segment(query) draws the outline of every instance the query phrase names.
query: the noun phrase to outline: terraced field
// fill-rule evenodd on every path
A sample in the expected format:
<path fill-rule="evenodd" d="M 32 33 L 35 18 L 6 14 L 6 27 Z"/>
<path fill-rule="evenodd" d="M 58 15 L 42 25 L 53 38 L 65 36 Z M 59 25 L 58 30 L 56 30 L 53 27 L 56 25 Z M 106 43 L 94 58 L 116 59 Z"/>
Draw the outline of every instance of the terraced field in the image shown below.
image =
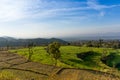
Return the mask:
<path fill-rule="evenodd" d="M 114 80 L 120 80 L 120 78 L 111 74 L 101 72 L 92 70 L 84 69 L 67 68 L 57 67 L 49 65 L 47 65 L 35 62 L 28 62 L 27 59 L 22 56 L 19 55 L 14 53 L 10 53 L 6 51 L 1 51 L 0 54 L 0 80 L 111 80 L 109 79 Z"/>
<path fill-rule="evenodd" d="M 29 62 L 24 58 L 23 57 L 16 54 L 5 52 L 7 51 L 2 51 L 4 52 L 0 52 L 0 68 L 3 72 L 3 70 L 7 71 L 6 70 L 11 72 L 13 73 L 22 80 L 36 80 L 40 79 L 38 80 L 43 80 L 47 78 L 48 76 L 54 72 L 55 72 L 60 69 L 62 68 L 58 68 L 53 66 L 45 65 L 34 62 Z"/>

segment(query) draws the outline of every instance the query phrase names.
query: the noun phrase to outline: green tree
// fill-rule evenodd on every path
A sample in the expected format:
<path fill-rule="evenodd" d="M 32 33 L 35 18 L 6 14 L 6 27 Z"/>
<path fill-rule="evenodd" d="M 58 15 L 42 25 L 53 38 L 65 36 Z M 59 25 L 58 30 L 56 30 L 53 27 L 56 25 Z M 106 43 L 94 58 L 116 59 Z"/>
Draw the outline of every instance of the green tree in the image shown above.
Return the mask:
<path fill-rule="evenodd" d="M 88 46 L 86 47 L 93 47 L 92 41 L 88 41 L 86 45 Z"/>
<path fill-rule="evenodd" d="M 48 51 L 47 51 L 55 61 L 55 65 L 57 65 L 57 61 L 60 57 L 61 56 L 60 51 L 59 49 L 61 45 L 60 44 L 59 42 L 54 42 L 48 45 Z"/>
<path fill-rule="evenodd" d="M 31 61 L 31 58 L 33 54 L 33 51 L 34 43 L 32 42 L 28 44 L 28 61 Z"/>
<path fill-rule="evenodd" d="M 98 49 L 100 46 L 101 48 L 104 40 L 103 39 L 99 39 L 98 44 Z"/>

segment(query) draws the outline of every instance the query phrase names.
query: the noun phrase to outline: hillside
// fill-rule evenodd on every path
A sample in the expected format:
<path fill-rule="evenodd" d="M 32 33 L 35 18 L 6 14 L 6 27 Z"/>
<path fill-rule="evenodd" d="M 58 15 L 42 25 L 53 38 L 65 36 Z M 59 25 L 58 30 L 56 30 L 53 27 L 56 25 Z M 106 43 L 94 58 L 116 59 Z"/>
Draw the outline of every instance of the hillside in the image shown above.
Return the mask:
<path fill-rule="evenodd" d="M 39 63 L 35 62 L 29 62 L 23 57 L 19 55 L 14 53 L 10 53 L 5 51 L 1 51 L 0 54 L 0 66 L 1 70 L 0 71 L 1 71 L 0 76 L 0 80 L 119 80 L 119 77 L 115 76 L 111 74 L 105 73 L 99 71 L 84 69 L 67 68 L 57 67 L 49 65 Z"/>
<path fill-rule="evenodd" d="M 22 46 L 26 46 L 30 43 L 33 42 L 36 46 L 43 45 L 47 45 L 52 42 L 55 41 L 57 41 L 61 43 L 62 44 L 67 44 L 67 42 L 63 40 L 55 38 L 46 39 L 44 38 L 40 38 L 26 39 L 17 39 L 12 37 L 8 37 L 6 36 L 4 37 L 0 37 L 0 47 L 4 47 L 8 46 L 12 47 L 17 46 L 15 47 Z"/>
<path fill-rule="evenodd" d="M 94 76 L 96 76 L 98 75 L 99 77 L 100 78 L 100 74 L 104 75 L 102 74 L 107 74 L 111 76 L 120 76 L 119 74 L 120 74 L 119 70 L 118 70 L 120 67 L 119 68 L 120 58 L 120 49 L 115 50 L 117 49 L 107 48 L 102 48 L 86 47 L 70 46 L 61 46 L 60 50 L 61 54 L 61 56 L 59 60 L 57 62 L 57 66 L 59 67 L 66 68 L 63 70 L 61 71 L 64 71 L 65 70 L 66 73 L 62 73 L 60 72 L 62 77 L 65 76 L 65 77 L 71 75 L 78 74 L 80 70 L 80 75 L 81 73 L 81 68 L 83 72 L 84 71 L 87 70 L 87 72 L 91 74 L 91 70 L 94 74 Z M 37 62 L 41 64 L 54 65 L 54 61 L 52 60 L 50 55 L 46 52 L 45 47 L 41 46 L 42 47 L 34 47 L 33 50 L 33 54 L 31 59 L 33 62 Z M 22 49 L 12 50 L 10 52 L 16 53 L 20 55 L 25 57 L 27 59 L 29 55 L 28 53 L 28 49 L 26 48 Z M 75 73 L 69 74 L 66 72 L 66 69 L 70 70 L 71 73 L 71 69 L 69 68 L 71 68 L 74 70 L 72 71 L 73 73 L 75 69 Z M 97 80 L 95 79 L 81 79 L 84 80 Z M 81 77 L 85 78 L 87 77 L 83 76 Z M 101 80 L 101 79 L 97 79 L 100 80 Z M 77 71 L 78 73 L 76 73 Z M 87 74 L 86 72 L 85 74 Z M 99 74 L 97 73 L 101 73 Z M 75 80 L 77 80 L 76 78 Z"/>

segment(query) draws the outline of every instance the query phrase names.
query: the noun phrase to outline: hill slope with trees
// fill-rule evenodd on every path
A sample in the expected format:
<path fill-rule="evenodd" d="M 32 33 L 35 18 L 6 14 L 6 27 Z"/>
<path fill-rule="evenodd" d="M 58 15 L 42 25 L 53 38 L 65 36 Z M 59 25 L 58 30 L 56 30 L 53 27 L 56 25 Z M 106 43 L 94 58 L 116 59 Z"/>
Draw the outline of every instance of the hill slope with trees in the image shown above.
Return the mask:
<path fill-rule="evenodd" d="M 24 46 L 24 47 L 28 45 L 28 44 L 32 42 L 33 43 L 37 46 L 41 46 L 42 44 L 42 46 L 47 45 L 52 42 L 57 41 L 61 43 L 62 44 L 67 44 L 67 42 L 63 40 L 55 38 L 46 39 L 44 38 L 40 38 L 26 39 L 18 39 L 10 37 L 0 37 L 0 47 L 7 47 L 5 46 L 15 47 L 16 45 L 16 47 L 20 46 Z"/>

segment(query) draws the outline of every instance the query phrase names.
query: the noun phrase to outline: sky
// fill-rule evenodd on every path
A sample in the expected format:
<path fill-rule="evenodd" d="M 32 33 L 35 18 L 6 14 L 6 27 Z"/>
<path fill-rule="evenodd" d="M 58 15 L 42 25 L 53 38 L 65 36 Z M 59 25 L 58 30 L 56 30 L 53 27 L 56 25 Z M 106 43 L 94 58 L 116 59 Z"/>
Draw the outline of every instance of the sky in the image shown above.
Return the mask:
<path fill-rule="evenodd" d="M 114 33 L 113 36 L 116 33 L 120 33 L 120 0 L 0 0 L 0 36 L 9 36 L 19 38 L 34 38 L 39 37 L 43 38 L 58 37 L 67 37 L 78 36 L 101 35 L 105 35 L 103 34 L 112 35 L 112 33 Z"/>

